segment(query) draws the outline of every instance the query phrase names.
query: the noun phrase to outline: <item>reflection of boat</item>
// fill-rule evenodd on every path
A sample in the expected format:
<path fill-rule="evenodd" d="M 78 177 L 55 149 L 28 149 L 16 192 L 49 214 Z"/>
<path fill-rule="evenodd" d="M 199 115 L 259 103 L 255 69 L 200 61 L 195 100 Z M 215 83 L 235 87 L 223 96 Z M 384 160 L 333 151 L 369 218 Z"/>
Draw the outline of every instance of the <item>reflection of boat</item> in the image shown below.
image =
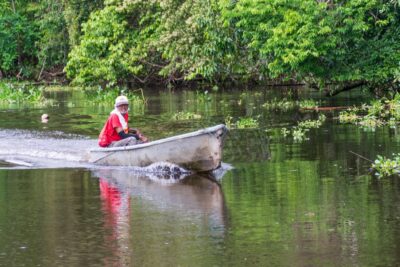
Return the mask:
<path fill-rule="evenodd" d="M 225 219 L 225 210 L 223 194 L 219 184 L 212 179 L 212 177 L 207 177 L 203 175 L 193 174 L 173 183 L 169 183 L 157 182 L 155 177 L 148 177 L 153 174 L 147 173 L 141 173 L 133 172 L 125 169 L 100 169 L 93 172 L 94 176 L 101 178 L 101 181 L 106 181 L 110 187 L 116 188 L 119 192 L 146 200 L 158 209 L 188 213 L 198 213 L 209 217 L 214 229 L 224 229 Z"/>
<path fill-rule="evenodd" d="M 168 162 L 176 164 L 188 170 L 200 172 L 213 170 L 219 167 L 221 163 L 223 142 L 226 135 L 227 129 L 224 124 L 207 128 L 197 131 L 168 138 L 162 139 L 147 143 L 132 146 L 105 148 L 95 148 L 90 151 L 90 162 L 103 165 L 120 166 L 137 166 L 144 167 L 156 162 Z"/>

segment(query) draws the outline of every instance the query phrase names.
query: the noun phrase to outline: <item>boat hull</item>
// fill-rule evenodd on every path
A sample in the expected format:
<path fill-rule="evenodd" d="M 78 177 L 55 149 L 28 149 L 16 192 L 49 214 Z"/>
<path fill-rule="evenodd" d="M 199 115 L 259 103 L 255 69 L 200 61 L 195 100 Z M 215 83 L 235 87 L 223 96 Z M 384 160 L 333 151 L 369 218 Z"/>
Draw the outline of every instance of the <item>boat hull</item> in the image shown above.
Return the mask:
<path fill-rule="evenodd" d="M 214 170 L 220 166 L 222 157 L 222 151 L 224 139 L 226 135 L 227 129 L 224 125 L 218 125 L 213 127 L 207 128 L 194 132 L 163 139 L 143 144 L 131 146 L 107 148 L 98 148 L 90 150 L 90 162 L 102 165 L 121 166 L 135 166 L 144 167 L 156 162 L 167 162 L 176 164 L 188 170 L 199 172 Z"/>

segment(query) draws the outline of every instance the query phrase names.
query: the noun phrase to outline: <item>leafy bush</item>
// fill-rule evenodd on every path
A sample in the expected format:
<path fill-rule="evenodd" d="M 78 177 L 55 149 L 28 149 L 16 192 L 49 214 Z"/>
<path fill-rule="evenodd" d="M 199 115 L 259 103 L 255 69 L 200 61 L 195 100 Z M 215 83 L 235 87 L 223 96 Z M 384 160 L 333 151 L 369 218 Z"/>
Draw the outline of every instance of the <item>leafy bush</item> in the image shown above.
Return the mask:
<path fill-rule="evenodd" d="M 130 45 L 136 42 L 132 39 L 134 32 L 128 31 L 127 24 L 123 13 L 119 12 L 115 6 L 107 6 L 102 10 L 92 13 L 88 22 L 83 25 L 83 36 L 80 45 L 73 48 L 69 56 L 69 61 L 65 68 L 68 77 L 72 78 L 74 84 L 99 85 L 106 87 L 112 87 L 117 85 L 123 80 L 128 78 L 129 74 L 136 74 L 141 69 L 134 62 L 130 61 L 129 53 Z"/>
<path fill-rule="evenodd" d="M 28 20 L 28 18 L 22 14 L 11 11 L 13 10 L 4 9 L 0 14 L 0 71 L 3 72 L 2 75 L 15 74 L 19 74 L 19 76 L 30 76 L 31 74 L 29 69 L 28 62 L 36 57 L 37 51 L 35 48 L 35 43 L 38 38 L 37 29 L 37 25 Z"/>

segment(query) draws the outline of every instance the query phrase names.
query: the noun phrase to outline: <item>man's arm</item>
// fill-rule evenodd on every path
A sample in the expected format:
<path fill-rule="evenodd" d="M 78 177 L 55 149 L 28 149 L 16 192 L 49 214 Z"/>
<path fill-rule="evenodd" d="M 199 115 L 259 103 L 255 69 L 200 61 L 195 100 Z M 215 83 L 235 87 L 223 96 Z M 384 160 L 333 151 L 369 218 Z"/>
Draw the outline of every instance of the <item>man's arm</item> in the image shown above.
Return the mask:
<path fill-rule="evenodd" d="M 135 137 L 136 140 L 139 140 L 140 139 L 138 135 L 134 134 L 126 134 L 122 128 L 118 127 L 115 128 L 115 129 L 119 136 L 123 139 L 130 137 Z"/>

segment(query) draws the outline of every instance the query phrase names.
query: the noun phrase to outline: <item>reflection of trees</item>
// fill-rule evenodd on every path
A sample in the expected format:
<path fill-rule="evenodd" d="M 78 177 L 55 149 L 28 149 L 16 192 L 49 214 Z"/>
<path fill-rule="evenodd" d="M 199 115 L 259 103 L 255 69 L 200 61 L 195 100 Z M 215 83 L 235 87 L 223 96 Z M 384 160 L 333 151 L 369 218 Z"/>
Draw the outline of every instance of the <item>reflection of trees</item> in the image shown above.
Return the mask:
<path fill-rule="evenodd" d="M 343 170 L 333 163 L 329 166 L 321 165 L 314 161 L 287 160 L 282 162 L 244 163 L 226 175 L 222 181 L 230 216 L 231 234 L 226 237 L 227 251 L 241 250 L 241 254 L 232 254 L 232 262 L 244 262 L 243 255 L 254 264 L 259 263 L 268 258 L 272 266 L 325 266 L 333 263 L 338 266 L 364 265 L 379 265 L 382 255 L 386 255 L 383 265 L 388 266 L 399 257 L 393 248 L 400 244 L 395 237 L 398 227 L 393 223 L 400 214 L 397 202 L 393 202 L 393 196 L 400 193 L 400 187 L 393 184 L 381 183 L 371 184 L 367 176 L 356 178 L 343 176 Z M 386 187 L 383 191 L 382 184 Z"/>
<path fill-rule="evenodd" d="M 237 162 L 262 161 L 266 160 L 270 158 L 269 142 L 267 134 L 263 130 L 257 129 L 235 129 L 229 131 L 228 135 L 224 143 L 223 160 L 230 163 Z"/>
<path fill-rule="evenodd" d="M 0 196 L 4 196 L 0 202 L 0 249 L 5 254 L 0 255 L 0 266 L 93 266 L 100 262 L 104 255 L 108 253 L 102 240 L 104 227 L 101 223 L 103 219 L 98 201 L 99 195 L 97 180 L 93 179 L 88 171 L 65 169 L 41 169 L 39 170 L 18 170 L 8 171 L 0 170 Z"/>

